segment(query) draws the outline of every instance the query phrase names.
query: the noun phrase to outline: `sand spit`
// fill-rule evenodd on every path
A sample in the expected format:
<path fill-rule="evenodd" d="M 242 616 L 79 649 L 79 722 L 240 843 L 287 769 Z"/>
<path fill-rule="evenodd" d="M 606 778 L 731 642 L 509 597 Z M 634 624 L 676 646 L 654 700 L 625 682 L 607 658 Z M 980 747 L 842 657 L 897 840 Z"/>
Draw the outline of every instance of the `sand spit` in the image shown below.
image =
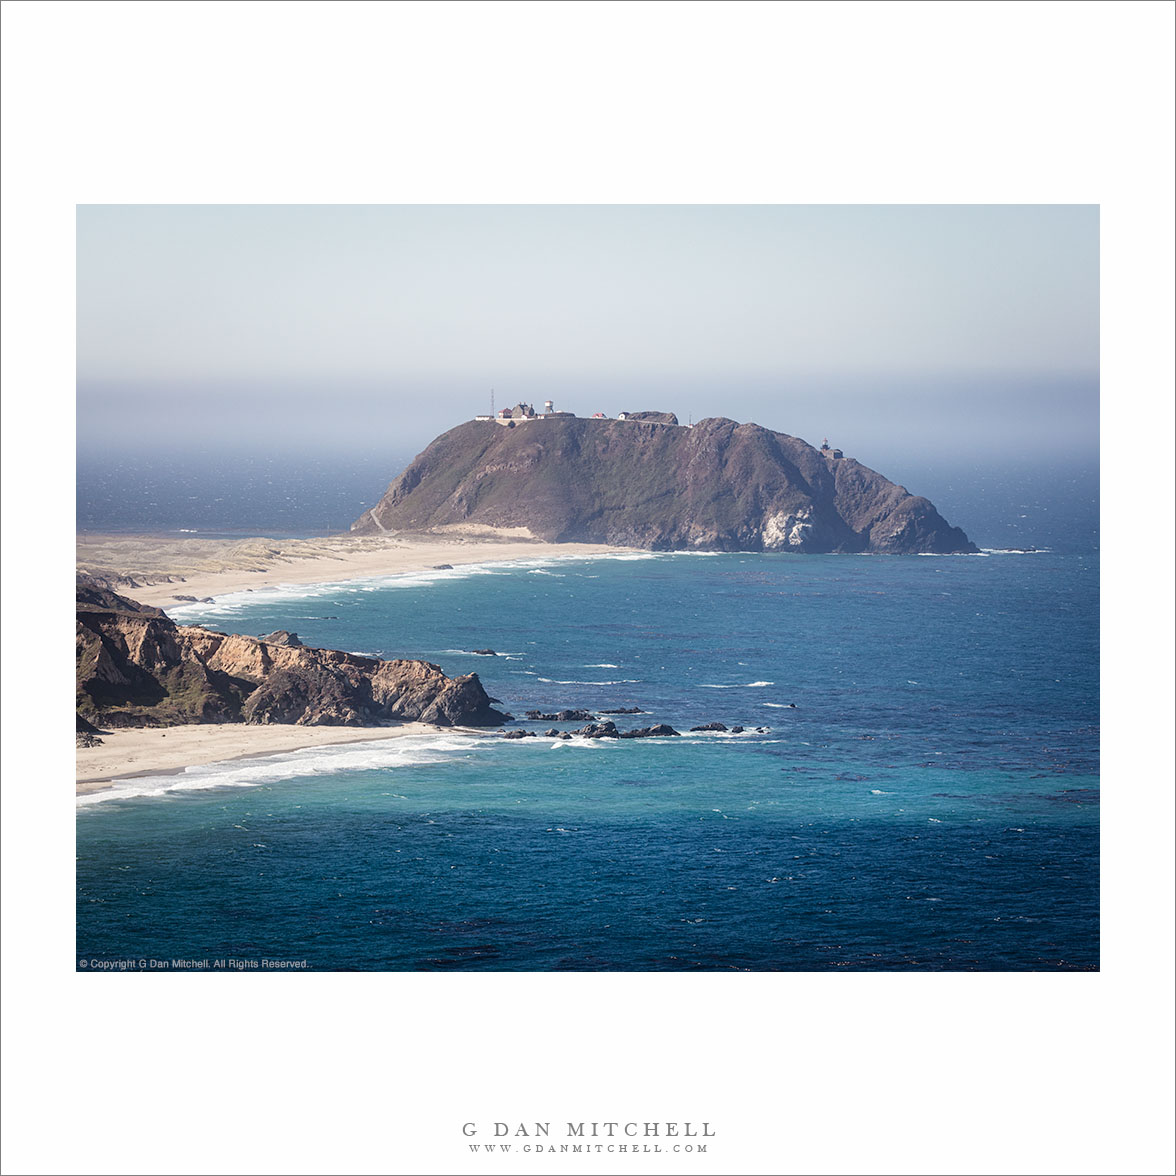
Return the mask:
<path fill-rule="evenodd" d="M 163 609 L 185 602 L 182 597 L 202 599 L 230 593 L 288 585 L 322 583 L 425 571 L 444 565 L 454 566 L 543 558 L 615 554 L 628 549 L 596 544 L 569 543 L 551 544 L 525 539 L 508 532 L 498 536 L 431 535 L 330 536 L 318 538 L 273 540 L 262 538 L 234 540 L 138 535 L 78 535 L 76 552 L 77 570 L 105 581 L 119 593 Z"/>

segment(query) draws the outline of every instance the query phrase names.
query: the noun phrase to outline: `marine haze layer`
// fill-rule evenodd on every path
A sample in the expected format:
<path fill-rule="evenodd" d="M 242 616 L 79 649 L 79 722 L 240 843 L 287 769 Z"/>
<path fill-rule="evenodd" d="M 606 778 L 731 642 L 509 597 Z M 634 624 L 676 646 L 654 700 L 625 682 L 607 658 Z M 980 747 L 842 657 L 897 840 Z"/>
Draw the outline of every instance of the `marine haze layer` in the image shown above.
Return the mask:
<path fill-rule="evenodd" d="M 176 622 L 256 635 L 291 629 L 307 644 L 377 658 L 424 658 L 454 677 L 475 671 L 504 711 L 640 708 L 618 725 L 672 724 L 682 737 L 618 742 L 440 734 L 239 761 L 128 782 L 78 802 L 78 959 L 296 958 L 319 970 L 1073 970 L 1099 967 L 1098 476 L 1092 465 L 1035 462 L 996 470 L 958 462 L 896 472 L 987 551 L 972 556 L 885 557 L 759 553 L 644 554 L 597 560 L 543 560 L 233 596 L 173 610 Z M 137 455 L 79 466 L 79 521 L 101 529 L 294 534 L 346 528 L 408 463 L 412 454 L 322 465 L 263 453 L 248 461 Z M 716 720 L 745 732 L 690 733 L 689 728 Z M 521 721 L 520 729 L 580 726 Z"/>
<path fill-rule="evenodd" d="M 832 448 L 818 450 L 799 439 L 752 424 L 712 417 L 683 428 L 672 414 L 640 413 L 618 420 L 576 418 L 568 414 L 522 417 L 517 406 L 511 419 L 468 421 L 437 438 L 390 486 L 379 503 L 352 523 L 355 532 L 413 531 L 473 525 L 525 529 L 546 541 L 591 541 L 661 550 L 769 550 L 797 552 L 951 553 L 977 550 L 962 530 L 947 523 L 932 504 Z"/>

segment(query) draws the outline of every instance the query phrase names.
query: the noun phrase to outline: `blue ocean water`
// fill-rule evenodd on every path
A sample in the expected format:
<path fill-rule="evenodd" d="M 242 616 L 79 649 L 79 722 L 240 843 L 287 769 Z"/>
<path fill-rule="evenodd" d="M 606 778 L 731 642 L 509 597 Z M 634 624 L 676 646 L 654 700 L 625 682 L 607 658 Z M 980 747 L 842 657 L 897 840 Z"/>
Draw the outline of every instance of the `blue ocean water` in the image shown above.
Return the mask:
<path fill-rule="evenodd" d="M 80 532 L 163 533 L 207 538 L 252 536 L 299 537 L 346 531 L 359 515 L 376 504 L 386 486 L 411 460 L 412 450 L 352 453 L 345 458 L 333 454 L 222 450 L 152 450 L 123 453 L 88 449 L 79 451 L 76 468 L 76 526 Z"/>
<path fill-rule="evenodd" d="M 450 674 L 475 670 L 506 710 L 641 707 L 618 726 L 672 723 L 682 738 L 616 742 L 444 734 L 340 746 L 132 781 L 78 804 L 78 960 L 294 959 L 316 970 L 1089 970 L 1099 967 L 1098 680 L 1098 561 L 1093 553 L 990 554 L 966 557 L 651 555 L 536 561 L 284 591 L 246 593 L 175 611 L 176 618 L 249 634 L 292 628 L 309 644 L 436 661 Z M 715 720 L 747 728 L 742 734 L 688 734 L 688 727 Z"/>

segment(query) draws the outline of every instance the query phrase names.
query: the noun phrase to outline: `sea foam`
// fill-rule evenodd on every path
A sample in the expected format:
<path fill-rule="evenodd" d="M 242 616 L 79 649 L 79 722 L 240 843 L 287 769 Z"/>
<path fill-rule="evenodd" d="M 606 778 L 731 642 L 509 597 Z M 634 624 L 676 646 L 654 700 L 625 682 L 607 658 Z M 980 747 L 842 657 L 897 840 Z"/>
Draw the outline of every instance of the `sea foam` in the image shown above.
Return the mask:
<path fill-rule="evenodd" d="M 178 773 L 115 780 L 110 788 L 76 796 L 76 808 L 88 808 L 108 801 L 163 796 L 171 793 L 226 788 L 247 788 L 324 774 L 386 770 L 446 762 L 497 742 L 494 738 L 471 735 L 412 735 L 339 745 L 307 748 L 265 756 L 228 760 L 189 767 Z"/>
<path fill-rule="evenodd" d="M 553 567 L 605 559 L 627 561 L 657 558 L 663 553 L 619 552 L 590 555 L 551 555 L 526 559 L 465 564 L 453 567 L 300 584 L 284 583 L 267 587 L 226 593 L 216 596 L 212 603 L 198 602 L 169 605 L 165 611 L 180 624 L 237 615 L 244 606 L 352 595 L 382 590 L 427 587 L 438 583 L 482 576 L 506 575 L 518 570 L 544 572 Z"/>
<path fill-rule="evenodd" d="M 603 686 L 625 684 L 636 684 L 639 680 L 626 679 L 620 680 L 587 681 L 581 680 L 555 680 L 535 675 L 538 681 L 550 684 Z"/>

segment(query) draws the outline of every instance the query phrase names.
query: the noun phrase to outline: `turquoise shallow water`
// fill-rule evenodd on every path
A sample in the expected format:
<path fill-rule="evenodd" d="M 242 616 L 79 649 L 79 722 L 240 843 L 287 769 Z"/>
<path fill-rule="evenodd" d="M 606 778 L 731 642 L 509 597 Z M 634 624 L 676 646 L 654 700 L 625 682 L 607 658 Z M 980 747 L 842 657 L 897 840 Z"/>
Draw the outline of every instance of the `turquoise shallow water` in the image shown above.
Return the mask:
<path fill-rule="evenodd" d="M 938 558 L 670 556 L 555 561 L 233 597 L 175 614 L 235 632 L 295 629 L 305 642 L 387 656 L 427 657 L 452 674 L 475 669 L 507 710 L 641 706 L 645 714 L 616 717 L 621 728 L 668 721 L 680 731 L 713 719 L 750 728 L 743 734 L 618 743 L 441 735 L 319 750 L 134 782 L 117 795 L 78 808 L 78 956 L 89 967 L 130 959 L 297 959 L 316 969 L 1086 969 L 1098 967 L 1098 571 L 1095 555 L 1041 553 Z"/>

